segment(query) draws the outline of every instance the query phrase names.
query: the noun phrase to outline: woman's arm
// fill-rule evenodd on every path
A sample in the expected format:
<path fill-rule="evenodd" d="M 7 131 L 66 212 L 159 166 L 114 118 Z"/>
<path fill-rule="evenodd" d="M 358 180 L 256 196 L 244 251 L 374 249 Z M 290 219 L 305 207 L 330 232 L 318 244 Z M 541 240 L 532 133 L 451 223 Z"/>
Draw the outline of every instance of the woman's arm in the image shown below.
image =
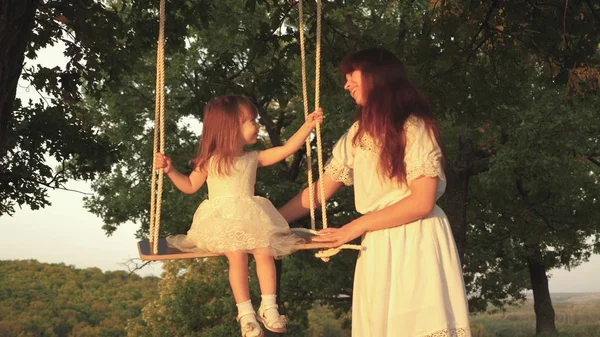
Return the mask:
<path fill-rule="evenodd" d="M 409 187 L 411 191 L 411 195 L 387 207 L 377 211 L 370 212 L 355 220 L 364 231 L 372 231 L 394 227 L 410 223 L 420 219 L 428 215 L 434 208 L 436 199 L 437 181 L 437 177 L 427 177 L 423 176 L 412 181 Z"/>
<path fill-rule="evenodd" d="M 316 112 L 312 113 L 308 116 L 306 121 L 284 145 L 267 149 L 259 152 L 258 157 L 258 162 L 259 166 L 267 166 L 272 165 L 286 158 L 300 149 L 305 143 L 305 141 L 316 126 L 317 123 L 322 123 L 323 118 L 321 108 Z"/>
<path fill-rule="evenodd" d="M 294 197 L 278 210 L 282 215 L 286 221 L 291 222 L 296 220 L 306 215 L 310 212 L 310 203 L 309 190 L 306 188 Z M 323 180 L 325 199 L 328 201 L 343 184 L 334 180 L 327 175 L 323 175 L 322 180 Z M 313 197 L 315 209 L 320 207 L 320 182 L 313 182 L 315 192 Z"/>
<path fill-rule="evenodd" d="M 186 194 L 194 194 L 203 185 L 207 177 L 207 172 L 205 171 L 193 170 L 191 174 L 187 176 L 178 171 L 172 164 L 170 158 L 158 152 L 155 157 L 155 163 L 157 168 L 162 168 L 164 173 L 165 173 L 176 187 L 182 192 Z"/>
<path fill-rule="evenodd" d="M 435 206 L 437 185 L 437 177 L 429 177 L 423 176 L 412 181 L 409 186 L 411 191 L 411 195 L 395 203 L 380 210 L 370 212 L 354 220 L 341 228 L 328 228 L 319 232 L 327 235 L 313 238 L 313 241 L 331 243 L 331 247 L 336 247 L 348 242 L 360 236 L 366 232 L 395 227 L 411 223 L 427 216 Z"/>

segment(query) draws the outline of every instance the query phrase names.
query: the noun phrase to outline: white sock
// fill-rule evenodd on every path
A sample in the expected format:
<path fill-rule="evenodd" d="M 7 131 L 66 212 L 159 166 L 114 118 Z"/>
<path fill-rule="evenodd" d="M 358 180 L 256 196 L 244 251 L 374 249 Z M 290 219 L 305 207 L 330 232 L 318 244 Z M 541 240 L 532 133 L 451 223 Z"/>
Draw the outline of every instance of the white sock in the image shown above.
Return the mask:
<path fill-rule="evenodd" d="M 255 313 L 255 311 L 250 300 L 247 301 L 239 303 L 235 303 L 238 309 L 238 317 L 240 317 L 240 325 L 243 326 L 248 323 L 253 322 L 257 323 Z"/>
<path fill-rule="evenodd" d="M 261 307 L 273 306 L 273 307 L 264 311 L 264 314 L 269 321 L 276 321 L 279 317 L 280 315 L 278 311 L 277 307 L 276 307 L 272 305 L 276 305 L 276 295 L 261 295 L 262 301 L 261 303 Z M 276 327 L 280 328 L 284 326 L 284 325 L 280 326 L 278 323 Z"/>

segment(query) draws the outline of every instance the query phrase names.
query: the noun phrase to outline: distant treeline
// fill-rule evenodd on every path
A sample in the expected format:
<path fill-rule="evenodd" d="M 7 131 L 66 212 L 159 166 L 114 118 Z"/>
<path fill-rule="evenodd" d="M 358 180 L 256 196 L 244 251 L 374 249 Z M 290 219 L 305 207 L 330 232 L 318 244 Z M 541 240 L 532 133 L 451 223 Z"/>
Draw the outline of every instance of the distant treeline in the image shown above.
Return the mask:
<path fill-rule="evenodd" d="M 45 264 L 30 259 L 20 261 L 0 261 L 0 337 L 27 337 L 31 336 L 58 337 L 127 336 L 126 327 L 130 319 L 138 318 L 144 306 L 152 300 L 158 297 L 156 290 L 158 277 L 143 277 L 123 271 L 103 272 L 97 268 L 80 269 L 62 264 Z"/>

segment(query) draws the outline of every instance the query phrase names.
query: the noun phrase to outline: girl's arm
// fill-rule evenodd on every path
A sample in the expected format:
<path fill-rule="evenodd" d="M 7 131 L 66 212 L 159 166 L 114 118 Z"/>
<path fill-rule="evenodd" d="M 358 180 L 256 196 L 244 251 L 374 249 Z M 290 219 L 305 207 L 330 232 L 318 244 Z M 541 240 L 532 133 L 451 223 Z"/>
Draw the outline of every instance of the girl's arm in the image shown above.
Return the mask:
<path fill-rule="evenodd" d="M 431 212 L 435 205 L 437 184 L 437 177 L 431 177 L 423 176 L 412 181 L 409 186 L 411 191 L 411 195 L 395 203 L 380 210 L 370 212 L 356 219 L 340 228 L 328 228 L 320 231 L 320 234 L 329 234 L 311 239 L 315 242 L 324 242 L 331 243 L 330 247 L 337 247 L 354 239 L 369 231 L 374 231 L 394 227 L 411 223 L 425 217 Z"/>
<path fill-rule="evenodd" d="M 199 171 L 201 170 L 194 169 L 189 176 L 187 176 L 179 172 L 172 164 L 170 158 L 158 152 L 155 157 L 155 163 L 157 168 L 162 168 L 164 172 L 178 189 L 185 194 L 194 194 L 203 185 L 207 177 L 207 173 L 205 170 Z"/>
<path fill-rule="evenodd" d="M 284 145 L 275 147 L 258 152 L 258 166 L 267 166 L 272 165 L 284 159 L 297 151 L 305 144 L 305 141 L 316 126 L 317 123 L 322 123 L 323 118 L 321 108 L 316 112 L 309 114 L 305 123 L 300 128 Z"/>
<path fill-rule="evenodd" d="M 310 212 L 310 202 L 309 190 L 306 188 L 294 197 L 278 210 L 282 215 L 286 221 L 291 222 L 296 220 L 306 215 Z M 325 199 L 328 201 L 343 184 L 334 180 L 327 175 L 323 175 L 323 180 Z M 318 181 L 313 183 L 315 192 L 314 195 L 314 203 L 315 209 L 320 207 L 320 183 Z"/>

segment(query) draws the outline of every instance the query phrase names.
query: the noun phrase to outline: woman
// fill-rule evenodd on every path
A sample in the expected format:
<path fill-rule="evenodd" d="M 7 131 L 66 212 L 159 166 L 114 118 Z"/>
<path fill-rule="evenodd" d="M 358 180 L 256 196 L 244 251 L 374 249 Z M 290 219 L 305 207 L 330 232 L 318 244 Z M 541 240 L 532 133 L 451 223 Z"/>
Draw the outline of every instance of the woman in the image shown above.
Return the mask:
<path fill-rule="evenodd" d="M 332 158 L 326 166 L 323 181 L 325 195 L 328 200 L 342 185 L 354 185 L 356 210 L 363 215 L 340 228 L 325 228 L 314 241 L 330 243 L 330 247 L 337 247 L 360 236 L 366 249 L 358 256 L 354 280 L 352 316 L 352 337 L 409 337 L 470 336 L 467 303 L 460 262 L 447 217 L 435 203 L 444 192 L 446 184 L 437 129 L 427 99 L 406 77 L 402 63 L 389 51 L 379 48 L 371 48 L 349 54 L 342 61 L 340 69 L 346 76 L 345 88 L 359 107 L 355 122 L 334 146 Z M 309 210 L 309 192 L 305 189 L 279 210 L 289 223 L 307 214 Z"/>

